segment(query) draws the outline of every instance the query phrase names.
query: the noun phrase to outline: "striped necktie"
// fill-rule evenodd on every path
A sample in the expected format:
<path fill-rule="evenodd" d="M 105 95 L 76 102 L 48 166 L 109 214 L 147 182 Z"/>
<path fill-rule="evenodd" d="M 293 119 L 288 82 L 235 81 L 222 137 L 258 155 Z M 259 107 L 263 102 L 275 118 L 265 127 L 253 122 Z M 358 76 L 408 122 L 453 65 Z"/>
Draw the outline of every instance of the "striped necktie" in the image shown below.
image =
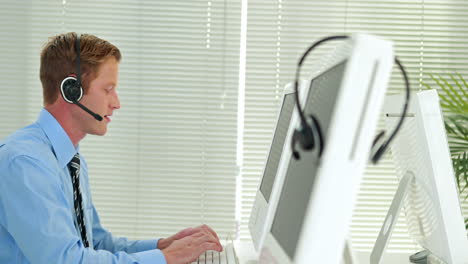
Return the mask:
<path fill-rule="evenodd" d="M 87 239 L 86 228 L 84 221 L 82 196 L 80 188 L 79 178 L 80 172 L 80 162 L 79 155 L 77 152 L 72 159 L 68 166 L 71 176 L 72 183 L 73 185 L 74 207 L 78 225 L 78 228 L 80 232 L 83 243 L 85 247 L 90 247 Z"/>

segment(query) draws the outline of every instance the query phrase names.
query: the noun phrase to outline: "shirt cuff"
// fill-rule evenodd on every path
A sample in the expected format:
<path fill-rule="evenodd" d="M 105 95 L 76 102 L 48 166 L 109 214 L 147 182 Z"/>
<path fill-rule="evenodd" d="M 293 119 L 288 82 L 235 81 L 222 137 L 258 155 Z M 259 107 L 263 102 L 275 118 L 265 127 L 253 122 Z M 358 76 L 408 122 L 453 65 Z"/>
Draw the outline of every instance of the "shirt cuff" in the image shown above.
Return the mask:
<path fill-rule="evenodd" d="M 133 255 L 138 258 L 140 264 L 167 264 L 166 260 L 161 250 L 157 249 L 153 249 L 153 250 L 144 251 L 135 253 Z"/>
<path fill-rule="evenodd" d="M 157 249 L 157 246 L 159 239 L 153 239 L 151 240 L 141 240 L 136 243 L 134 252 L 138 252 L 152 250 Z"/>

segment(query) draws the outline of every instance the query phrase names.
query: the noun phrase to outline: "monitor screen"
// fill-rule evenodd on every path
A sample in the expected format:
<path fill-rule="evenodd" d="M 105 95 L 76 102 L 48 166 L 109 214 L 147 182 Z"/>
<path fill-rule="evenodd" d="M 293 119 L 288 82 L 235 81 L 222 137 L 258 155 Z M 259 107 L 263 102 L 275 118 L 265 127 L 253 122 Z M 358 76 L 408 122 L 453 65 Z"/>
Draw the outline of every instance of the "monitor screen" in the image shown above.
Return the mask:
<path fill-rule="evenodd" d="M 295 104 L 294 93 L 285 94 L 283 102 L 274 134 L 272 143 L 267 161 L 265 166 L 264 173 L 260 187 L 260 190 L 264 197 L 267 203 L 269 203 L 269 201 L 273 186 L 277 172 L 286 136 L 289 126 Z"/>
<path fill-rule="evenodd" d="M 271 228 L 271 233 L 290 258 L 294 260 L 294 255 L 308 205 L 311 191 L 313 187 L 315 176 L 320 166 L 320 159 L 318 158 L 317 151 L 304 152 L 300 151 L 301 158 L 297 161 L 291 156 L 279 201 Z M 346 60 L 337 65 L 313 79 L 310 87 L 305 106 L 305 115 L 314 113 L 319 122 L 323 135 L 324 145 L 326 146 L 327 133 L 338 93 L 341 85 L 346 64 Z"/>

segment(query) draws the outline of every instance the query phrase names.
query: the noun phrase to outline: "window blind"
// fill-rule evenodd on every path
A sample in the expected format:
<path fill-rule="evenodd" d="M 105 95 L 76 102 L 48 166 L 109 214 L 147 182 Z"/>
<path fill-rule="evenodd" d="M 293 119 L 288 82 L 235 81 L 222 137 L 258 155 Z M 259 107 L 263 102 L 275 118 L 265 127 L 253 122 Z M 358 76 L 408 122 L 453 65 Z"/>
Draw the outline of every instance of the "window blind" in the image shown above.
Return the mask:
<path fill-rule="evenodd" d="M 118 90 L 122 108 L 114 112 L 113 122 L 109 126 L 108 133 L 105 137 L 87 136 L 80 145 L 80 151 L 88 162 L 93 199 L 104 225 L 115 234 L 135 239 L 166 237 L 184 228 L 205 223 L 210 225 L 223 237 L 235 231 L 235 181 L 239 170 L 236 165 L 237 107 L 240 5 L 235 1 L 64 1 L 36 1 L 3 3 L 1 8 L 2 34 L 0 43 L 1 61 L 1 83 L 0 130 L 2 138 L 20 127 L 35 121 L 42 104 L 42 95 L 38 69 L 40 51 L 49 36 L 70 31 L 94 34 L 115 44 L 120 48 L 123 56 L 120 66 L 120 80 Z"/>
<path fill-rule="evenodd" d="M 406 1 L 361 1 L 355 0 L 323 1 L 278 0 L 274 4 L 257 1 L 249 1 L 248 11 L 245 107 L 244 155 L 241 238 L 248 239 L 249 235 L 247 225 L 252 203 L 265 161 L 271 136 L 283 88 L 289 82 L 293 81 L 296 64 L 302 54 L 311 43 L 325 36 L 358 32 L 364 32 L 379 35 L 394 42 L 396 55 L 400 58 L 409 74 L 413 91 L 421 90 L 420 80 L 431 84 L 429 73 L 446 75 L 455 71 L 467 77 L 468 64 L 466 49 L 468 40 L 467 17 L 468 8 L 464 1 L 418 0 Z M 367 167 L 351 225 L 351 239 L 354 249 L 360 251 L 371 251 L 398 184 L 391 153 L 387 153 L 378 165 Z M 414 252 L 418 248 L 412 241 L 407 232 L 406 222 L 402 213 L 395 228 L 387 252 Z M 336 44 L 331 42 L 310 54 L 306 61 L 310 65 L 302 68 L 302 76 L 307 77 L 307 69 L 326 52 L 332 49 Z M 404 92 L 403 79 L 395 66 L 387 94 Z M 383 118 L 379 123 L 379 130 L 384 128 Z M 466 212 L 467 202 L 462 205 Z"/>

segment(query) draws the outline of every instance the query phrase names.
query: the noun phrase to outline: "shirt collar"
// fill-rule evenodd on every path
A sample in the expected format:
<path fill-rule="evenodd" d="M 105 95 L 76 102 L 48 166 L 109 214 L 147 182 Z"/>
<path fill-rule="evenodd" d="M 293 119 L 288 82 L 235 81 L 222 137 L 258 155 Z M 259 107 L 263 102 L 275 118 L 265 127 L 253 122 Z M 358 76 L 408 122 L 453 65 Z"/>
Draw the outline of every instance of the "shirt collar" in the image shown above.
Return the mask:
<path fill-rule="evenodd" d="M 59 165 L 63 168 L 70 162 L 73 157 L 78 151 L 79 147 L 75 148 L 75 147 L 66 132 L 54 117 L 47 110 L 43 108 L 40 113 L 38 118 L 37 123 L 43 130 L 48 138 L 51 144 Z"/>

